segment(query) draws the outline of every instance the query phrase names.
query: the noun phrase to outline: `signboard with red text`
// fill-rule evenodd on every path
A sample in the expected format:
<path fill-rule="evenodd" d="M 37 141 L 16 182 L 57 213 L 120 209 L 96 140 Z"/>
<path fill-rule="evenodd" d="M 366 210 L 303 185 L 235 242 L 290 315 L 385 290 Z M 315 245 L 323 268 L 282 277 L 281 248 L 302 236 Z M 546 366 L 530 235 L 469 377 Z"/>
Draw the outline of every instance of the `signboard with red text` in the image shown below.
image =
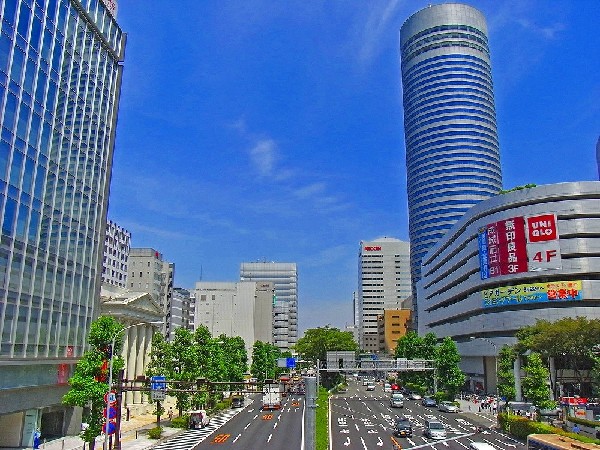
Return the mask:
<path fill-rule="evenodd" d="M 480 228 L 478 232 L 478 238 L 480 269 L 480 276 L 482 280 L 499 276 L 524 272 L 558 269 L 562 268 L 556 214 L 541 214 L 533 216 L 518 216 L 491 223 Z"/>

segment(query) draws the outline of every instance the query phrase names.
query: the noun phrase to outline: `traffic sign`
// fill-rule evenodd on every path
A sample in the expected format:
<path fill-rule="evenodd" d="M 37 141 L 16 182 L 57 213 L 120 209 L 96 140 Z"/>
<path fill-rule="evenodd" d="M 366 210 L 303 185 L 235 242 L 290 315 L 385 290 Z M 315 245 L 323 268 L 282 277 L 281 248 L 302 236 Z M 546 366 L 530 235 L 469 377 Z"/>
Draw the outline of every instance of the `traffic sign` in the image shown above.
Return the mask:
<path fill-rule="evenodd" d="M 104 408 L 103 413 L 103 415 L 104 417 L 109 419 L 110 420 L 115 419 L 117 415 L 117 410 L 115 407 L 109 406 L 108 408 Z"/>
<path fill-rule="evenodd" d="M 102 430 L 104 433 L 110 435 L 110 434 L 114 434 L 116 430 L 116 424 L 113 422 L 108 422 L 103 425 Z"/>
<path fill-rule="evenodd" d="M 104 400 L 106 404 L 111 405 L 115 404 L 117 402 L 116 393 L 115 391 L 108 391 L 104 396 Z"/>
<path fill-rule="evenodd" d="M 166 388 L 167 390 L 166 381 L 166 377 L 161 375 L 162 376 L 155 376 L 151 377 L 151 396 L 152 400 L 164 400 L 166 396 Z"/>
<path fill-rule="evenodd" d="M 292 357 L 288 357 L 287 359 L 286 357 L 286 368 L 295 368 L 296 366 L 296 359 Z"/>

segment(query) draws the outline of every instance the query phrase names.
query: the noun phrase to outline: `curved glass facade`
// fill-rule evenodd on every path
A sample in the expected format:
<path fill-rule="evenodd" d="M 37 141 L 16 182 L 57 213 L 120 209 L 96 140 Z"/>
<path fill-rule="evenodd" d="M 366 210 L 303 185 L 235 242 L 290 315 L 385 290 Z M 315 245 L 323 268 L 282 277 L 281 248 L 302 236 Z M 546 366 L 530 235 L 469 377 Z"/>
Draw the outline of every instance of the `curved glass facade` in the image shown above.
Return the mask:
<path fill-rule="evenodd" d="M 0 214 L 1 226 L 0 249 L 0 361 L 18 358 L 39 361 L 45 358 L 76 358 L 83 353 L 91 320 L 96 317 L 102 252 L 122 66 L 121 62 L 125 39 L 115 20 L 99 0 L 0 0 L 1 15 L 0 54 Z M 55 377 L 49 379 L 47 384 L 57 383 Z"/>
<path fill-rule="evenodd" d="M 415 309 L 418 300 L 415 286 L 421 275 L 421 260 L 430 248 L 475 204 L 498 193 L 502 185 L 491 69 L 485 19 L 479 11 L 467 5 L 455 4 L 443 4 L 426 8 L 412 15 L 403 25 L 400 31 L 408 198 L 409 210 L 409 228 L 411 247 L 411 271 Z"/>

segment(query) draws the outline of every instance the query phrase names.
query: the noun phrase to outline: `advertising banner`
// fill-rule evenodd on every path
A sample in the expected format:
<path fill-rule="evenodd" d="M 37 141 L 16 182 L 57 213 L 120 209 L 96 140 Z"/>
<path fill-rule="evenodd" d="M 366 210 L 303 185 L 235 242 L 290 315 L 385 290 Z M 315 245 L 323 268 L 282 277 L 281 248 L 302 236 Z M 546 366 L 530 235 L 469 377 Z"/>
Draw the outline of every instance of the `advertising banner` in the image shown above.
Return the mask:
<path fill-rule="evenodd" d="M 562 268 L 561 257 L 556 215 L 552 213 L 524 217 L 520 216 L 514 217 L 488 224 L 478 230 L 478 242 L 480 269 L 480 276 L 482 280 L 503 275 L 515 274 L 530 271 L 553 270 Z"/>
<path fill-rule="evenodd" d="M 482 291 L 483 307 L 499 307 L 504 306 L 557 301 L 575 301 L 583 299 L 582 286 L 581 281 L 554 281 L 550 282 L 525 284 L 495 288 Z"/>

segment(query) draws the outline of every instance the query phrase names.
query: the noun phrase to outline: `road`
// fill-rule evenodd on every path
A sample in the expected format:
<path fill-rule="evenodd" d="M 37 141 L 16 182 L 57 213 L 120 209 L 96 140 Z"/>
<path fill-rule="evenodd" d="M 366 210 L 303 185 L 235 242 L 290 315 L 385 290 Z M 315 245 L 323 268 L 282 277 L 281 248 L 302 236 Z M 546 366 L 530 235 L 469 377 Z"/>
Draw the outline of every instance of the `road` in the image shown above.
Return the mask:
<path fill-rule="evenodd" d="M 270 450 L 279 450 L 300 449 L 302 441 L 302 426 L 304 406 L 304 396 L 285 397 L 281 409 L 273 411 L 261 411 L 261 395 L 254 395 L 246 399 L 244 408 L 230 410 L 212 419 L 210 424 L 203 430 L 188 430 L 155 447 L 155 450 L 199 450 L 203 449 L 220 450 L 239 450 L 268 448 Z"/>
<path fill-rule="evenodd" d="M 403 408 L 390 408 L 389 403 L 389 393 L 384 393 L 382 385 L 377 385 L 376 391 L 368 391 L 359 383 L 352 381 L 347 393 L 336 394 L 331 401 L 331 437 L 333 450 L 351 450 L 402 449 L 433 448 L 437 450 L 467 450 L 471 442 L 486 442 L 501 450 L 524 450 L 524 445 L 490 428 L 491 420 L 471 413 L 447 413 L 422 406 L 419 400 L 405 400 Z M 447 432 L 447 438 L 443 440 L 432 440 L 423 435 L 425 420 L 435 417 L 444 424 Z M 392 435 L 395 416 L 406 415 L 413 425 L 413 436 L 409 438 L 397 438 Z M 486 426 L 483 432 L 475 433 L 478 426 Z"/>

